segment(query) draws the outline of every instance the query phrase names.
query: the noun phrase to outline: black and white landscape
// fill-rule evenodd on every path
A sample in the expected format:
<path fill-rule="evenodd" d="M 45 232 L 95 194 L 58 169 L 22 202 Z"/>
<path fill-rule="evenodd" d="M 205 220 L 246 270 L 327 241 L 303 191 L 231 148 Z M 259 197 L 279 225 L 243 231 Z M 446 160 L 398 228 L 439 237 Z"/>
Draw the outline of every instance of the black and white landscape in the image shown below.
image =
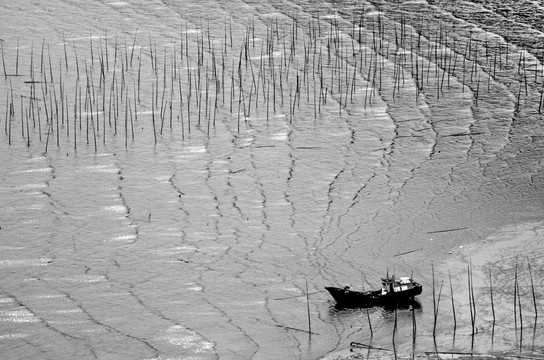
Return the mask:
<path fill-rule="evenodd" d="M 544 111 L 544 2 L 538 1 L 312 1 L 306 0 L 217 1 L 5 1 L 0 12 L 0 353 L 6 359 L 312 359 L 421 357 L 427 352 L 492 354 L 496 352 L 537 357 L 544 353 L 543 305 Z M 324 286 L 376 289 L 385 275 L 409 276 L 424 286 L 415 309 L 338 309 Z"/>

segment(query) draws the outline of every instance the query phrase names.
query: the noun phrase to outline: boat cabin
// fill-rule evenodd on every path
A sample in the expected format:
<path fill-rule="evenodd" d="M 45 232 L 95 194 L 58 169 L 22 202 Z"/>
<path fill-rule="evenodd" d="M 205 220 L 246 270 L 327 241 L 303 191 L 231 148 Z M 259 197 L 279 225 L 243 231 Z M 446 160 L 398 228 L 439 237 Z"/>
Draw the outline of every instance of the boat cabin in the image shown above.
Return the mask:
<path fill-rule="evenodd" d="M 384 295 L 391 293 L 397 293 L 409 290 L 413 284 L 413 280 L 408 277 L 401 277 L 397 279 L 394 275 L 390 277 L 382 278 L 382 289 L 381 294 Z"/>

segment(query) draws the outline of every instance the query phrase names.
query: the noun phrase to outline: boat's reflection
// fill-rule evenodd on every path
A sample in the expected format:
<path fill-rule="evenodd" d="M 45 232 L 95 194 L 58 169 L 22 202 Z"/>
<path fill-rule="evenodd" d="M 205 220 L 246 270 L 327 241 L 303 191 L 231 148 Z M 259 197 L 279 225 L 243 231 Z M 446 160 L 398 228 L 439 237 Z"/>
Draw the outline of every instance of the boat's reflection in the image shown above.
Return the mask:
<path fill-rule="evenodd" d="M 341 311 L 355 312 L 359 309 L 363 309 L 380 308 L 388 312 L 393 312 L 396 310 L 407 310 L 420 311 L 422 308 L 422 306 L 418 299 L 413 299 L 401 302 L 394 305 L 390 304 L 375 305 L 359 306 L 343 306 L 336 303 L 331 305 L 331 310 L 336 312 Z"/>

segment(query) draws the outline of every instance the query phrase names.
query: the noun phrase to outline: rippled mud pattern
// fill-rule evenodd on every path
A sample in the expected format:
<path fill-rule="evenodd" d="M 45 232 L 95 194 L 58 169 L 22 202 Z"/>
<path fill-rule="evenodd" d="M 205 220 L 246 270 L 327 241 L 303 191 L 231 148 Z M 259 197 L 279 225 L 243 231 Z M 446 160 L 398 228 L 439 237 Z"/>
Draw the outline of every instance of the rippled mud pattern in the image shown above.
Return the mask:
<path fill-rule="evenodd" d="M 541 43 L 543 36 L 542 32 L 543 28 L 542 18 L 543 6 L 542 2 L 532 1 L 488 1 L 456 2 L 433 1 L 428 3 L 438 7 L 443 8 L 452 13 L 457 18 L 465 20 L 476 24 L 483 29 L 499 35 L 503 37 L 508 41 L 514 44 L 531 51 L 541 62 L 543 58 Z"/>
<path fill-rule="evenodd" d="M 542 2 L 454 1 L 217 1 L 140 3 L 117 1 L 57 2 L 26 1 L 3 5 L 0 24 L 2 59 L 0 79 L 0 353 L 11 358 L 88 359 L 289 359 L 350 358 L 334 351 L 349 348 L 351 341 L 391 349 L 393 344 L 402 356 L 430 351 L 542 353 L 543 327 L 536 315 L 528 275 L 531 263 L 537 308 L 542 308 L 542 236 L 544 132 L 542 126 L 544 76 L 541 40 Z M 420 309 L 391 312 L 380 308 L 337 310 L 323 286 L 351 286 L 355 289 L 377 288 L 386 272 L 411 276 L 423 285 Z M 497 324 L 493 331 L 489 294 L 490 280 L 494 283 Z M 518 308 L 512 305 L 516 263 L 519 279 Z M 468 267 L 473 266 L 475 299 L 469 297 Z M 434 308 L 440 288 L 440 312 L 433 337 Z M 477 334 L 473 335 L 470 305 L 475 301 Z M 457 309 L 456 328 L 451 307 L 452 296 Z M 414 348 L 413 314 L 418 324 Z"/>

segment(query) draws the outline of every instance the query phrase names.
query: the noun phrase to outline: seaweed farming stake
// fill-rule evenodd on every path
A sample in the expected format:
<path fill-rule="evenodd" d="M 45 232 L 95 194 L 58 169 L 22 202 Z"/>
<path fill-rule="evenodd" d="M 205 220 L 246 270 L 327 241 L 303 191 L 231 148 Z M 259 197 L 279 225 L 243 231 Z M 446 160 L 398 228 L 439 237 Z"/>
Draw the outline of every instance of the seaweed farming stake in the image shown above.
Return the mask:
<path fill-rule="evenodd" d="M 535 323 L 536 325 L 536 320 L 538 317 L 537 305 L 535 292 L 534 287 L 533 277 L 532 274 L 531 265 L 528 257 L 527 256 L 527 261 L 530 278 L 531 283 L 531 287 L 533 302 L 535 314 Z"/>
<path fill-rule="evenodd" d="M 412 359 L 416 358 L 415 357 L 416 347 L 416 341 L 417 327 L 416 323 L 415 310 L 413 306 L 409 309 L 412 313 Z"/>
<path fill-rule="evenodd" d="M 435 283 L 435 277 L 434 264 L 435 263 L 431 262 L 432 272 L 432 284 L 433 308 L 433 320 L 434 318 L 433 325 L 433 338 L 435 338 L 436 333 L 437 313 L 438 309 L 437 308 L 436 298 Z"/>
<path fill-rule="evenodd" d="M 125 119 L 124 123 L 125 127 L 125 148 L 129 147 L 128 146 L 128 103 L 129 105 L 128 96 L 128 88 L 126 91 L 126 95 L 125 99 L 127 100 L 125 103 Z"/>
<path fill-rule="evenodd" d="M 491 270 L 489 270 L 490 291 L 490 297 L 491 307 L 493 318 L 493 328 L 495 325 L 495 321 L 496 321 L 494 305 L 493 292 L 493 287 L 492 283 Z"/>
<path fill-rule="evenodd" d="M 66 42 L 65 35 L 63 32 L 63 45 L 64 49 L 65 65 L 67 71 L 68 69 L 68 60 L 67 55 Z"/>
<path fill-rule="evenodd" d="M 18 72 L 19 62 L 19 38 L 17 39 L 17 43 L 16 60 L 16 76 L 19 76 Z"/>
<path fill-rule="evenodd" d="M 181 125 L 182 139 L 186 138 L 185 137 L 184 128 L 183 106 L 183 100 L 181 82 L 181 70 L 178 79 L 178 83 L 180 102 L 180 109 Z"/>
<path fill-rule="evenodd" d="M 371 340 L 373 337 L 373 330 L 368 308 L 366 310 L 367 318 L 369 326 L 370 333 L 371 335 Z"/>
<path fill-rule="evenodd" d="M 132 69 L 132 62 L 134 53 L 135 43 L 136 45 L 136 40 L 138 33 L 138 29 L 137 29 L 135 34 L 134 36 L 133 43 L 131 51 L 130 62 L 130 66 Z"/>
<path fill-rule="evenodd" d="M 155 116 L 154 99 L 153 101 L 154 95 L 154 82 L 152 85 L 152 121 L 153 127 L 154 141 L 156 146 L 157 140 L 156 131 Z"/>
<path fill-rule="evenodd" d="M 76 60 L 76 64 L 77 78 L 78 80 L 80 77 L 79 66 L 79 62 L 77 54 L 77 49 L 74 41 L 73 43 L 74 51 Z M 42 63 L 43 61 L 43 45 L 42 47 Z"/>
<path fill-rule="evenodd" d="M 517 298 L 517 289 L 518 291 L 517 283 L 517 279 L 518 275 L 517 274 L 518 269 L 517 256 L 516 259 L 515 270 L 514 289 L 514 294 L 513 298 L 514 298 L 513 302 L 514 312 L 513 310 L 514 316 L 515 333 L 516 339 L 516 348 L 517 346 L 518 337 L 517 334 L 517 304 L 516 306 Z"/>
<path fill-rule="evenodd" d="M 472 264 L 470 260 L 468 271 L 469 283 L 469 304 L 471 307 L 471 314 L 472 336 L 472 343 L 474 340 L 476 316 L 476 308 L 474 294 L 473 277 L 472 268 Z"/>
<path fill-rule="evenodd" d="M 20 95 L 20 99 L 21 117 L 21 134 L 23 139 L 25 138 L 24 127 L 24 110 L 23 97 L 24 96 Z"/>
<path fill-rule="evenodd" d="M 543 83 L 543 87 L 541 91 L 540 97 L 538 111 L 540 115 L 541 113 L 543 96 L 544 94 L 544 81 Z"/>
<path fill-rule="evenodd" d="M 436 331 L 437 320 L 439 312 L 439 307 L 442 291 L 443 286 L 443 282 L 442 280 L 440 287 L 437 301 L 436 306 L 436 313 L 434 321 L 433 330 L 433 338 Z"/>
<path fill-rule="evenodd" d="M 311 325 L 310 306 L 309 299 L 308 286 L 307 279 L 305 279 L 306 298 L 307 302 L 307 307 L 308 323 L 308 327 L 309 337 L 311 338 L 312 333 L 311 329 Z"/>
<path fill-rule="evenodd" d="M 397 359 L 397 354 L 396 349 L 395 338 L 397 330 L 398 324 L 398 314 L 397 310 L 398 306 L 398 301 L 395 307 L 395 311 L 394 324 L 392 339 L 392 343 L 394 355 L 395 360 Z"/>
<path fill-rule="evenodd" d="M 2 59 L 4 75 L 6 80 L 7 80 L 7 75 L 5 62 L 3 46 L 3 41 L 0 41 L 0 47 L 2 55 Z"/>
<path fill-rule="evenodd" d="M 478 106 L 479 91 L 480 83 L 480 73 L 478 73 L 477 84 L 475 96 L 475 105 Z"/>
<path fill-rule="evenodd" d="M 90 37 L 89 35 L 90 40 L 91 54 L 91 66 L 94 67 L 94 58 L 93 45 L 92 38 L 93 40 L 92 32 L 90 32 Z"/>
<path fill-rule="evenodd" d="M 51 130 L 50 130 L 52 122 L 49 122 L 48 125 L 47 136 L 46 143 L 45 147 L 44 154 L 47 154 L 48 149 L 49 137 Z"/>
<path fill-rule="evenodd" d="M 519 316 L 520 324 L 520 336 L 519 351 L 522 352 L 523 344 L 523 320 L 521 302 L 521 297 L 519 289 L 519 283 L 517 284 L 518 290 L 517 289 L 518 301 Z"/>

